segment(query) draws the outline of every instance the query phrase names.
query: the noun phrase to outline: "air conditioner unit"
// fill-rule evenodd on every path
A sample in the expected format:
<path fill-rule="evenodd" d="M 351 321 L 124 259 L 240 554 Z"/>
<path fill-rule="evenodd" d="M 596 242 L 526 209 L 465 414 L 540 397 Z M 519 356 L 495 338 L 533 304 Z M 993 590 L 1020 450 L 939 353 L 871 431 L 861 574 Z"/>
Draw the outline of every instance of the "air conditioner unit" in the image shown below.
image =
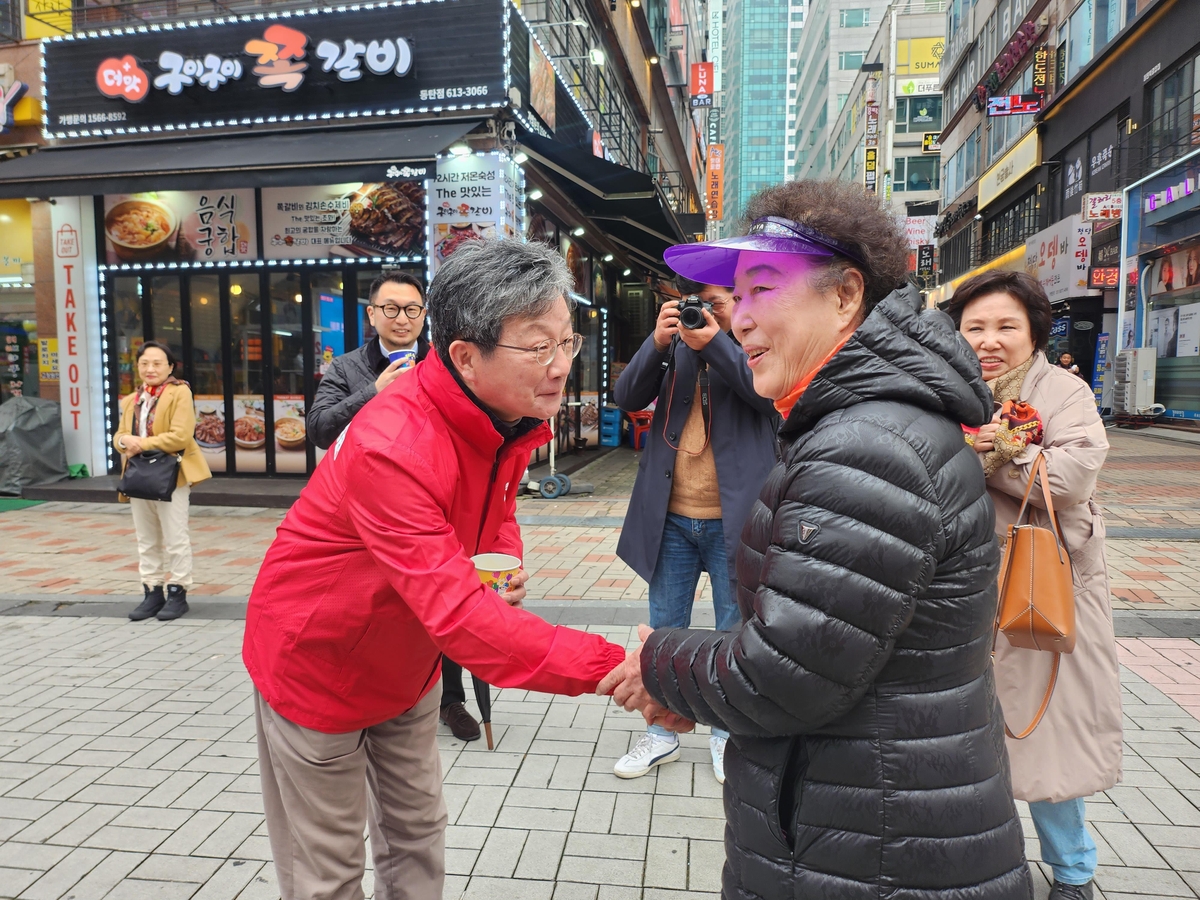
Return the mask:
<path fill-rule="evenodd" d="M 1118 354 L 1114 368 L 1116 383 L 1114 388 L 1113 413 L 1128 415 L 1153 415 L 1161 411 L 1161 406 L 1156 409 L 1154 399 L 1155 389 L 1157 350 L 1151 346 L 1124 350 Z"/>

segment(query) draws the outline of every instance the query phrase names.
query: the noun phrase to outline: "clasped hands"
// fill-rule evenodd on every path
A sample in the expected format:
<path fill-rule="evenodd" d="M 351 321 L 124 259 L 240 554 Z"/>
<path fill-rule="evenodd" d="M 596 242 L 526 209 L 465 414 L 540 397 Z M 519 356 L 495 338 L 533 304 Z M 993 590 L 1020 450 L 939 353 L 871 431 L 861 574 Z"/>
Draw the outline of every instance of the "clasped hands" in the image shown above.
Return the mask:
<path fill-rule="evenodd" d="M 640 642 L 637 648 L 628 652 L 625 660 L 611 671 L 598 685 L 596 693 L 602 696 L 612 694 L 614 701 L 627 712 L 640 711 L 648 725 L 657 725 L 675 732 L 688 732 L 694 729 L 695 723 L 665 708 L 655 701 L 645 688 L 641 672 L 640 656 L 646 640 L 653 631 L 648 625 L 640 624 L 637 628 Z"/>

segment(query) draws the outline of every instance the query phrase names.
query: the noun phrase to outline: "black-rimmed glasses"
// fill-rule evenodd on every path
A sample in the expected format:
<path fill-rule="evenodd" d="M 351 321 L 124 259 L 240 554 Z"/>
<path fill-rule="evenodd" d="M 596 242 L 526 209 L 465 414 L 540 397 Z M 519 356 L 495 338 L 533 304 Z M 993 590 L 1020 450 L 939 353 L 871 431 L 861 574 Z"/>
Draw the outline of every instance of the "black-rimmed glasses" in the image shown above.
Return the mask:
<path fill-rule="evenodd" d="M 410 304 L 402 307 L 392 304 L 371 304 L 373 308 L 381 311 L 383 315 L 390 319 L 396 319 L 402 310 L 408 319 L 418 319 L 425 311 L 426 307 L 416 304 Z"/>
<path fill-rule="evenodd" d="M 534 347 L 521 347 L 510 345 L 497 344 L 496 346 L 517 351 L 536 354 L 535 359 L 540 366 L 549 366 L 555 359 L 559 350 L 569 353 L 571 359 L 577 357 L 581 350 L 584 340 L 584 335 L 576 333 L 559 343 L 549 339 L 543 341 Z"/>

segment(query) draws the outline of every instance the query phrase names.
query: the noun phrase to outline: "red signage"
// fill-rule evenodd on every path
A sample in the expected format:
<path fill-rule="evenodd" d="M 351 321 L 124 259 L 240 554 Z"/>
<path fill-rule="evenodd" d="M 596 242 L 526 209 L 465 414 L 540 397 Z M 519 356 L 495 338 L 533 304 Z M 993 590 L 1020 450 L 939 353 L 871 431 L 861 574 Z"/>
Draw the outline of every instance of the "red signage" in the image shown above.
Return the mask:
<path fill-rule="evenodd" d="M 693 63 L 691 69 L 691 80 L 690 84 L 691 104 L 692 108 L 712 106 L 712 98 L 714 79 L 714 66 L 710 61 L 703 63 Z"/>
<path fill-rule="evenodd" d="M 987 101 L 987 113 L 988 117 L 1036 114 L 1041 108 L 1042 94 L 1034 93 L 1019 95 L 1009 95 L 989 97 Z"/>
<path fill-rule="evenodd" d="M 1089 289 L 1116 289 L 1120 282 L 1120 266 L 1107 266 L 1105 267 L 1090 267 L 1089 272 L 1088 285 Z"/>

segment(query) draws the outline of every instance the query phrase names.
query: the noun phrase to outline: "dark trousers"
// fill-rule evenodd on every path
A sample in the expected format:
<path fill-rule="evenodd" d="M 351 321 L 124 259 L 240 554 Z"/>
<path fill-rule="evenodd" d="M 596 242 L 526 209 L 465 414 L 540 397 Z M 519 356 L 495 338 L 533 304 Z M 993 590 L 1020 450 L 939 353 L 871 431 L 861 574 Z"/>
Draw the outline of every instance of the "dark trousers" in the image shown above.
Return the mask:
<path fill-rule="evenodd" d="M 463 685 L 463 670 L 461 666 L 443 655 L 442 660 L 442 678 L 443 690 L 441 702 L 441 707 L 444 708 L 454 703 L 465 703 L 466 698 Z"/>

